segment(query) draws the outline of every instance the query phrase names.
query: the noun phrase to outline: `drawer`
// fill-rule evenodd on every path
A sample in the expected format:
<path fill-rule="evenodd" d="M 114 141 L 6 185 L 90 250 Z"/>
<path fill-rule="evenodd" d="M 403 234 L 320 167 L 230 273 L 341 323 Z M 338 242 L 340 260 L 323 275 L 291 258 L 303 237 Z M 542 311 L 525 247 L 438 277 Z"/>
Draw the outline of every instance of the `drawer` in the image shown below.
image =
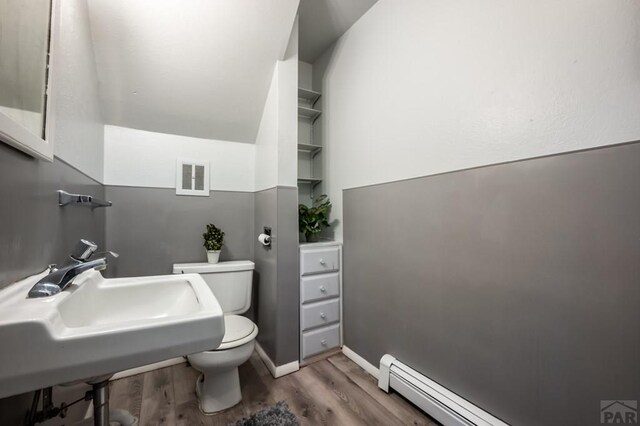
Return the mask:
<path fill-rule="evenodd" d="M 327 327 L 303 333 L 302 340 L 302 359 L 306 358 L 339 346 L 340 342 L 340 333 L 339 324 L 335 324 Z"/>
<path fill-rule="evenodd" d="M 335 246 L 327 247 L 301 250 L 300 267 L 301 276 L 320 273 L 339 271 L 339 247 Z"/>
<path fill-rule="evenodd" d="M 333 300 L 324 301 L 308 305 L 303 305 L 301 308 L 301 330 L 304 331 L 316 327 L 336 322 L 340 320 L 340 308 L 339 299 L 331 299 Z"/>
<path fill-rule="evenodd" d="M 340 292 L 339 283 L 339 273 L 333 273 L 329 274 L 303 277 L 301 279 L 301 299 L 302 303 L 311 302 L 339 296 Z"/>

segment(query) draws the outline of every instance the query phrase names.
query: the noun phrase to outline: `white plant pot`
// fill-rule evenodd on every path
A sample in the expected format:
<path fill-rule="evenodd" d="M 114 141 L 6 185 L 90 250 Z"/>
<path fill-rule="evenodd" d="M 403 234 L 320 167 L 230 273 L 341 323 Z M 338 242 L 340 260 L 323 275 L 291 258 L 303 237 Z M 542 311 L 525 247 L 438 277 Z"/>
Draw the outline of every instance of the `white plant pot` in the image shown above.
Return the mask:
<path fill-rule="evenodd" d="M 219 262 L 219 258 L 221 250 L 213 251 L 215 250 L 207 250 L 207 257 L 208 263 L 214 264 Z"/>

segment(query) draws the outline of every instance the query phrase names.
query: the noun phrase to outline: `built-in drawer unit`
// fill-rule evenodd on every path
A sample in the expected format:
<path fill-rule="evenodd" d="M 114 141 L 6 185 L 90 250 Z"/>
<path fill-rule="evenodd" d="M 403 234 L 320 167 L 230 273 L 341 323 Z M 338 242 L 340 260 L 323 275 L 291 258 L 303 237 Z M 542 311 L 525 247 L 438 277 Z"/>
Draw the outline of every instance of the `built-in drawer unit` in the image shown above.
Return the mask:
<path fill-rule="evenodd" d="M 338 297 L 340 293 L 340 280 L 339 273 L 330 273 L 328 274 L 324 274 L 311 276 L 301 277 L 301 299 L 302 303 L 305 303 L 317 301 L 329 298 Z"/>
<path fill-rule="evenodd" d="M 340 345 L 340 324 L 336 324 L 329 326 L 303 333 L 302 340 L 302 358 L 304 359 L 336 347 Z"/>
<path fill-rule="evenodd" d="M 301 318 L 301 326 L 303 332 L 319 326 L 331 324 L 339 321 L 340 317 L 340 300 L 336 298 L 331 300 L 318 302 L 310 305 L 302 305 Z"/>
<path fill-rule="evenodd" d="M 310 357 L 341 346 L 341 319 L 342 315 L 341 290 L 341 247 L 339 243 L 330 242 L 302 244 L 300 249 L 300 360 L 304 364 Z"/>
<path fill-rule="evenodd" d="M 302 276 L 313 274 L 324 273 L 338 271 L 340 267 L 339 256 L 340 247 L 335 246 L 333 247 L 326 247 L 312 248 L 301 251 L 300 262 L 300 272 Z"/>

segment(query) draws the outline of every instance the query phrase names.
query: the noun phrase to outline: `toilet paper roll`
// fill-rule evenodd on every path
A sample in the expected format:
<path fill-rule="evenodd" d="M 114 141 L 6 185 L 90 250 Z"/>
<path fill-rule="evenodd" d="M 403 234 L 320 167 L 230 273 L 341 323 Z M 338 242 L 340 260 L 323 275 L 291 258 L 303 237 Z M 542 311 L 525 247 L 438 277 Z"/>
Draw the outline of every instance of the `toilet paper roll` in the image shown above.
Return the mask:
<path fill-rule="evenodd" d="M 265 246 L 269 246 L 271 243 L 271 236 L 263 233 L 259 235 L 258 240 L 259 242 Z"/>

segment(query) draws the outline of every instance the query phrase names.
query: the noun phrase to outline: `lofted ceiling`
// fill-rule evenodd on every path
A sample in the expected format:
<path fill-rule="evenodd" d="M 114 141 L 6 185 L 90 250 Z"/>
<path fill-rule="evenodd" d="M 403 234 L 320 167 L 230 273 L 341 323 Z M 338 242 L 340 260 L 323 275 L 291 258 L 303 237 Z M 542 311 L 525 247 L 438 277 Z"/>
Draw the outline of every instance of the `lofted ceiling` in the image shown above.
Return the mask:
<path fill-rule="evenodd" d="M 305 62 L 312 63 L 341 36 L 367 11 L 375 4 L 378 0 L 301 0 L 300 4 L 299 19 L 300 30 L 299 41 L 299 59 Z"/>
<path fill-rule="evenodd" d="M 299 0 L 89 0 L 91 27 L 99 85 L 99 95 L 104 118 L 107 124 L 157 132 L 248 143 L 254 143 L 275 64 L 284 54 L 297 12 Z"/>

